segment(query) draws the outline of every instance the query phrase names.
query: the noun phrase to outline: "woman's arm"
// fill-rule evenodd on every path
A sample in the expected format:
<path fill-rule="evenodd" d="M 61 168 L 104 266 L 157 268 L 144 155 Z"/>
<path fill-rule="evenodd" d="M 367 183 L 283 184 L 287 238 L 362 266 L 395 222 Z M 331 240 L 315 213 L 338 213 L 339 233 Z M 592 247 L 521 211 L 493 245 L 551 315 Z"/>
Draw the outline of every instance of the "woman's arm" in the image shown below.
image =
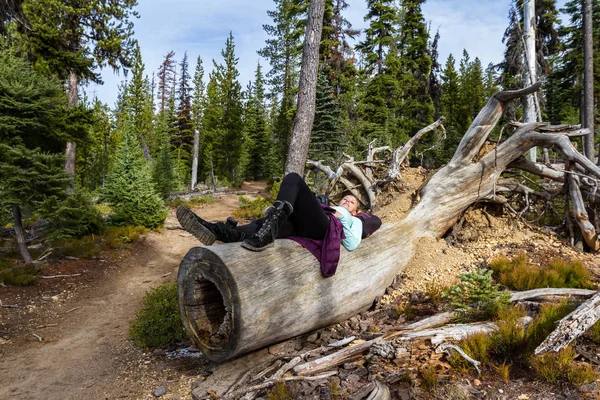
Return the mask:
<path fill-rule="evenodd" d="M 342 239 L 341 243 L 348 251 L 352 251 L 358 247 L 361 241 L 362 233 L 362 221 L 357 218 L 352 216 L 349 211 L 342 207 L 333 207 L 336 211 L 335 216 L 340 219 L 342 224 L 345 236 L 345 239 Z"/>

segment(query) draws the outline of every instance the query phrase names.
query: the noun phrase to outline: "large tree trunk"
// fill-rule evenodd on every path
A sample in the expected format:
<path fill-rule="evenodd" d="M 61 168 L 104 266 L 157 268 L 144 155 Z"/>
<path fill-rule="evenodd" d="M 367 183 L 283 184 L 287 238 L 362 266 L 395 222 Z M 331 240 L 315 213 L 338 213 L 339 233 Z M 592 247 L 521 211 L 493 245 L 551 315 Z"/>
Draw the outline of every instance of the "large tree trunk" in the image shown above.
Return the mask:
<path fill-rule="evenodd" d="M 15 228 L 15 233 L 18 245 L 19 250 L 25 262 L 30 263 L 34 261 L 27 247 L 24 231 L 22 224 L 22 217 L 20 207 L 14 204 L 12 207 L 13 220 Z"/>
<path fill-rule="evenodd" d="M 450 163 L 435 174 L 423 189 L 421 201 L 402 222 L 386 224 L 374 235 L 364 241 L 358 249 L 348 252 L 343 249 L 336 274 L 329 278 L 322 278 L 317 260 L 309 252 L 293 241 L 282 239 L 276 241 L 276 246 L 261 252 L 249 252 L 236 243 L 190 249 L 181 264 L 178 277 L 179 295 L 182 318 L 192 340 L 210 359 L 221 361 L 258 348 L 341 321 L 370 307 L 374 298 L 382 294 L 412 258 L 414 240 L 426 236 L 441 237 L 470 205 L 478 201 L 496 199 L 495 187 L 498 177 L 513 162 L 534 146 L 553 147 L 567 159 L 583 167 L 596 177 L 600 177 L 600 169 L 575 150 L 567 135 L 541 133 L 533 130 L 543 124 L 525 124 L 520 126 L 512 136 L 489 153 L 481 156 L 479 151 L 501 115 L 504 103 L 537 90 L 541 85 L 537 84 L 524 90 L 499 93 L 492 97 L 467 131 Z"/>
<path fill-rule="evenodd" d="M 198 167 L 199 155 L 199 146 L 200 134 L 197 128 L 194 131 L 194 136 L 192 160 L 191 183 L 191 190 L 193 191 L 197 184 Z"/>
<path fill-rule="evenodd" d="M 537 79 L 536 71 L 535 18 L 535 0 L 525 0 L 523 5 L 524 23 L 525 63 L 525 81 L 527 85 L 533 84 Z M 537 121 L 535 102 L 535 94 L 533 93 L 524 97 L 523 109 L 524 117 L 523 119 L 525 123 L 532 123 Z M 529 154 L 532 161 L 536 162 L 537 158 L 537 152 L 536 148 L 531 148 Z"/>
<path fill-rule="evenodd" d="M 583 18 L 584 40 L 584 91 L 583 95 L 584 99 L 583 110 L 583 127 L 590 129 L 590 133 L 585 137 L 584 146 L 585 155 L 589 159 L 593 161 L 595 152 L 594 145 L 594 101 L 593 56 L 593 26 L 592 17 L 593 13 L 592 6 L 592 0 L 584 0 L 583 5 Z"/>
<path fill-rule="evenodd" d="M 79 78 L 76 73 L 70 72 L 69 76 L 68 87 L 68 103 L 70 107 L 75 107 L 79 104 L 78 91 Z M 75 177 L 76 153 L 76 142 L 68 142 L 66 146 L 65 171 Z"/>
<path fill-rule="evenodd" d="M 315 112 L 316 88 L 319 59 L 319 47 L 321 40 L 325 2 L 325 0 L 311 0 L 309 10 L 299 82 L 298 95 L 298 108 L 293 124 L 291 141 L 288 152 L 285 168 L 285 173 L 295 172 L 303 177 Z"/>

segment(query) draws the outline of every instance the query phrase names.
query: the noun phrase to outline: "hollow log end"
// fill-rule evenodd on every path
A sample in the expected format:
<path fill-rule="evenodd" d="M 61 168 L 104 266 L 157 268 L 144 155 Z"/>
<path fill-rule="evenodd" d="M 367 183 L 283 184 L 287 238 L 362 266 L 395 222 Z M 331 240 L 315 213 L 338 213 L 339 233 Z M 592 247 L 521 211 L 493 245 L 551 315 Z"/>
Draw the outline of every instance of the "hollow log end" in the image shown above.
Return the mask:
<path fill-rule="evenodd" d="M 223 262 L 218 256 L 205 247 L 197 247 L 189 250 L 180 265 L 178 275 L 178 292 L 182 321 L 194 345 L 198 348 L 211 360 L 219 362 L 231 357 L 234 353 L 237 341 L 236 334 L 239 323 L 236 319 L 238 312 L 239 303 L 236 299 L 237 290 L 235 284 Z"/>

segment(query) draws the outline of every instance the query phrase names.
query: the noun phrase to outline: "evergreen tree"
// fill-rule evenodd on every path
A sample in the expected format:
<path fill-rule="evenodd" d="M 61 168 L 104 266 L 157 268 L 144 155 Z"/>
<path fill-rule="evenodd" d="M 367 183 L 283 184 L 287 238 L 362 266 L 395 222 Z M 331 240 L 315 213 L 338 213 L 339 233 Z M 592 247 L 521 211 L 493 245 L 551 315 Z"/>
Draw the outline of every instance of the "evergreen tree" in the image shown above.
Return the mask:
<path fill-rule="evenodd" d="M 54 80 L 49 80 L 32 71 L 31 67 L 24 61 L 4 52 L 0 52 L 0 132 L 0 206 L 0 210 L 11 212 L 21 253 L 26 262 L 31 262 L 32 258 L 26 246 L 22 224 L 22 212 L 34 214 L 49 197 L 56 196 L 62 199 L 66 197 L 65 189 L 72 184 L 72 178 L 63 172 L 64 158 L 62 151 L 65 141 L 73 139 L 68 134 L 67 124 L 79 125 L 82 117 L 87 118 L 86 114 L 68 108 L 66 97 L 60 84 Z"/>
<path fill-rule="evenodd" d="M 212 157 L 218 159 L 218 176 L 223 177 L 233 183 L 239 181 L 243 176 L 243 171 L 240 170 L 243 151 L 243 139 L 241 86 L 237 79 L 239 75 L 237 68 L 238 59 L 235 55 L 235 48 L 231 31 L 226 41 L 225 49 L 221 53 L 224 59 L 224 64 L 218 64 L 213 60 L 215 71 L 215 78 L 219 88 L 219 92 L 221 96 L 220 103 L 223 108 L 223 118 L 219 125 L 222 135 L 218 140 L 219 147 L 212 148 L 219 151 Z"/>
<path fill-rule="evenodd" d="M 431 72 L 429 78 L 429 84 L 428 91 L 430 94 L 435 110 L 435 119 L 439 118 L 441 114 L 440 98 L 442 94 L 440 85 L 439 76 L 441 72 L 441 66 L 438 61 L 439 52 L 438 51 L 438 45 L 440 37 L 439 30 L 438 30 L 433 40 L 429 42 L 428 52 L 431 59 Z"/>
<path fill-rule="evenodd" d="M 440 99 L 441 113 L 446 119 L 444 125 L 446 129 L 446 139 L 443 144 L 444 148 L 441 161 L 443 162 L 451 159 L 461 139 L 465 132 L 461 132 L 461 128 L 462 124 L 460 120 L 461 111 L 460 94 L 460 77 L 455 67 L 455 59 L 451 53 L 446 62 L 441 76 L 442 82 L 441 87 L 442 95 Z"/>
<path fill-rule="evenodd" d="M 111 109 L 96 98 L 92 106 L 93 116 L 93 122 L 90 131 L 88 141 L 83 145 L 78 153 L 78 157 L 79 173 L 77 174 L 78 182 L 82 187 L 85 187 L 92 191 L 103 186 L 110 164 L 112 155 L 116 147 L 116 138 L 113 120 L 111 114 Z"/>
<path fill-rule="evenodd" d="M 121 141 L 118 146 L 113 164 L 109 172 L 105 187 L 104 196 L 114 210 L 113 222 L 117 224 L 143 226 L 150 228 L 155 228 L 162 225 L 168 213 L 154 187 L 149 169 L 144 160 L 139 143 L 133 130 L 132 123 L 128 120 L 123 131 Z"/>
<path fill-rule="evenodd" d="M 255 80 L 248 90 L 248 100 L 245 115 L 245 124 L 248 141 L 248 166 L 246 169 L 246 176 L 254 180 L 262 179 L 269 176 L 271 167 L 269 154 L 270 144 L 267 122 L 267 111 L 265 105 L 265 98 L 264 79 L 260 64 L 258 64 L 255 74 Z"/>
<path fill-rule="evenodd" d="M 273 20 L 273 25 L 263 25 L 263 29 L 271 37 L 266 40 L 266 46 L 257 53 L 269 61 L 271 69 L 267 74 L 272 91 L 272 95 L 280 100 L 278 114 L 273 126 L 273 144 L 275 148 L 277 168 L 282 170 L 285 162 L 292 130 L 293 121 L 296 110 L 296 96 L 298 83 L 300 60 L 302 49 L 302 38 L 304 34 L 307 1 L 302 0 L 275 0 L 276 10 L 266 12 Z"/>
<path fill-rule="evenodd" d="M 200 152 L 204 167 L 201 175 L 207 178 L 214 176 L 217 170 L 219 159 L 219 154 L 218 150 L 220 145 L 219 140 L 224 134 L 222 126 L 222 121 L 224 117 L 224 110 L 222 106 L 222 97 L 215 70 L 209 74 L 209 81 L 206 92 L 206 106 L 202 117 L 203 137 L 201 144 Z"/>
<path fill-rule="evenodd" d="M 177 130 L 173 142 L 174 146 L 181 149 L 186 158 L 191 161 L 191 157 L 193 142 L 192 106 L 192 98 L 190 82 L 190 76 L 188 70 L 187 52 L 186 51 L 180 65 L 180 69 L 178 89 L 178 98 L 176 114 L 177 126 Z"/>
<path fill-rule="evenodd" d="M 168 102 L 172 92 L 173 84 L 175 80 L 176 66 L 174 57 L 176 52 L 170 51 L 165 57 L 158 70 L 158 84 L 157 93 L 159 104 L 159 112 L 163 113 L 168 105 Z"/>
<path fill-rule="evenodd" d="M 333 89 L 324 73 L 320 72 L 318 76 L 315 109 L 315 115 L 309 149 L 309 158 L 315 160 L 324 160 L 330 165 L 335 164 L 340 157 L 342 152 L 343 140 L 341 133 L 341 125 L 340 110 L 334 96 Z"/>
<path fill-rule="evenodd" d="M 156 189 L 159 195 L 164 199 L 168 198 L 175 187 L 175 178 L 173 160 L 169 137 L 163 130 L 160 137 L 162 137 L 161 144 L 159 151 L 152 165 L 152 178 Z"/>
<path fill-rule="evenodd" d="M 432 100 L 428 89 L 432 63 L 428 50 L 428 34 L 421 9 L 422 0 L 402 0 L 402 19 L 399 27 L 397 45 L 399 52 L 399 73 L 395 73 L 399 92 L 399 103 L 395 111 L 398 118 L 398 128 L 394 134 L 394 145 L 398 145 L 406 136 L 411 137 L 419 130 L 433 122 L 434 109 Z M 422 143 L 429 148 L 428 140 L 433 136 L 428 136 Z"/>
<path fill-rule="evenodd" d="M 203 117 L 206 106 L 206 86 L 204 82 L 204 70 L 201 57 L 199 55 L 198 57 L 193 79 L 193 85 L 194 89 L 191 106 L 192 125 L 194 130 L 194 147 L 192 153 L 192 187 L 198 182 L 198 172 L 203 170 L 202 161 L 200 155 L 201 141 L 204 135 L 204 128 L 202 124 Z"/>
<path fill-rule="evenodd" d="M 124 110 L 127 114 L 127 118 L 132 121 L 134 131 L 140 143 L 146 161 L 150 160 L 152 150 L 155 150 L 155 144 L 153 120 L 153 101 L 148 76 L 144 77 L 144 71 L 145 67 L 142 58 L 140 48 L 136 45 L 133 58 L 134 62 L 131 71 L 131 79 L 128 83 L 127 89 L 124 95 Z"/>
<path fill-rule="evenodd" d="M 378 75 L 382 75 L 387 53 L 393 44 L 399 18 L 393 0 L 367 0 L 367 6 L 368 12 L 364 19 L 369 22 L 369 26 L 365 31 L 365 40 L 359 43 L 356 48 L 363 56 L 366 64 L 363 69 L 370 75 L 374 72 Z"/>

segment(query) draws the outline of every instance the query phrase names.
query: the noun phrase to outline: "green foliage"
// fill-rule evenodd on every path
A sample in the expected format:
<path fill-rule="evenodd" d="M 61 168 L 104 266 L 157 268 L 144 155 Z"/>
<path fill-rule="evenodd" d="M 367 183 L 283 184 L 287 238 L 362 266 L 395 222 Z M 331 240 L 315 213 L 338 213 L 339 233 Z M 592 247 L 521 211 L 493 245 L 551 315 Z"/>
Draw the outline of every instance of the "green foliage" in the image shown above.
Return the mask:
<path fill-rule="evenodd" d="M 170 143 L 167 135 L 163 133 L 163 137 L 158 154 L 152 164 L 152 178 L 158 193 L 160 194 L 163 199 L 167 199 L 175 187 L 175 175 Z"/>
<path fill-rule="evenodd" d="M 428 366 L 419 370 L 419 375 L 421 378 L 421 384 L 425 390 L 429 391 L 435 389 L 438 385 L 438 380 L 436 372 L 435 366 Z"/>
<path fill-rule="evenodd" d="M 443 292 L 443 296 L 450 299 L 452 306 L 457 308 L 457 313 L 460 319 L 467 320 L 474 320 L 487 319 L 495 317 L 501 309 L 507 306 L 510 300 L 510 293 L 500 291 L 498 285 L 493 284 L 492 275 L 493 271 L 482 269 L 474 273 L 466 273 L 461 275 L 460 282 Z"/>
<path fill-rule="evenodd" d="M 598 373 L 590 364 L 574 361 L 578 354 L 569 345 L 556 353 L 548 353 L 538 356 L 533 357 L 531 363 L 534 373 L 539 377 L 550 383 L 555 384 L 561 381 L 565 381 L 575 386 L 579 386 L 585 384 L 595 381 L 598 377 Z"/>
<path fill-rule="evenodd" d="M 189 208 L 193 208 L 207 204 L 213 204 L 217 202 L 215 198 L 211 196 L 201 196 L 203 197 L 195 196 L 190 196 L 189 201 L 181 198 L 177 198 L 170 200 L 165 203 L 166 206 L 176 208 L 182 205 L 186 206 Z"/>
<path fill-rule="evenodd" d="M 291 400 L 298 399 L 300 395 L 298 388 L 298 384 L 295 382 L 291 382 L 279 381 L 274 384 L 272 388 L 268 391 L 267 396 L 267 400 Z"/>
<path fill-rule="evenodd" d="M 524 253 L 510 260 L 504 257 L 500 257 L 494 260 L 490 263 L 490 267 L 498 278 L 499 282 L 511 289 L 518 290 L 526 290 L 538 288 L 551 287 L 586 288 L 591 289 L 595 287 L 592 281 L 591 273 L 578 261 L 568 262 L 561 259 L 553 259 L 546 267 L 529 264 Z"/>
<path fill-rule="evenodd" d="M 245 125 L 247 137 L 249 141 L 246 147 L 248 152 L 248 157 L 246 170 L 246 174 L 248 178 L 255 180 L 266 178 L 271 175 L 272 160 L 270 158 L 270 150 L 271 144 L 267 122 L 268 117 L 265 102 L 265 97 L 264 80 L 260 64 L 256 68 L 254 84 L 249 88 L 248 93 L 249 98 L 247 104 L 245 112 Z"/>
<path fill-rule="evenodd" d="M 321 71 L 318 76 L 315 109 L 315 117 L 312 132 L 310 139 L 309 154 L 309 158 L 313 160 L 324 160 L 327 165 L 336 165 L 335 161 L 339 159 L 342 153 L 343 139 L 341 129 L 341 122 L 339 105 L 327 76 Z"/>
<path fill-rule="evenodd" d="M 70 256 L 80 258 L 91 258 L 95 257 L 103 251 L 114 249 L 119 249 L 128 244 L 136 241 L 149 230 L 142 226 L 109 226 L 105 231 L 98 235 L 94 234 L 84 236 L 80 238 L 66 238 L 58 239 L 53 242 L 55 256 Z"/>
<path fill-rule="evenodd" d="M 70 237 L 80 237 L 85 235 L 98 233 L 105 229 L 105 222 L 100 212 L 93 205 L 90 195 L 81 189 L 79 191 L 63 200 L 61 200 L 55 196 L 47 198 L 40 207 L 37 212 L 42 218 L 49 220 L 47 239 L 51 241 L 58 239 Z"/>
<path fill-rule="evenodd" d="M 163 202 L 157 194 L 152 183 L 149 171 L 142 156 L 139 144 L 129 124 L 124 129 L 122 141 L 119 145 L 114 163 L 108 175 L 104 193 L 106 199 L 112 207 L 114 212 L 112 220 L 115 225 L 140 225 L 149 228 L 155 228 L 162 225 L 169 211 L 163 206 Z"/>
<path fill-rule="evenodd" d="M 7 285 L 18 286 L 24 286 L 31 285 L 37 282 L 38 276 L 39 271 L 37 267 L 31 264 L 23 266 L 17 266 L 3 270 L 0 270 L 0 282 Z"/>
<path fill-rule="evenodd" d="M 256 219 L 264 217 L 264 210 L 272 204 L 271 202 L 261 196 L 257 196 L 256 200 L 251 200 L 247 198 L 242 195 L 239 196 L 240 208 L 232 212 L 232 216 L 242 219 Z"/>
<path fill-rule="evenodd" d="M 163 348 L 178 341 L 182 341 L 186 339 L 186 333 L 181 318 L 176 283 L 173 283 L 159 286 L 146 293 L 142 303 L 142 308 L 137 314 L 129 329 L 129 336 L 137 346 L 149 349 Z"/>

